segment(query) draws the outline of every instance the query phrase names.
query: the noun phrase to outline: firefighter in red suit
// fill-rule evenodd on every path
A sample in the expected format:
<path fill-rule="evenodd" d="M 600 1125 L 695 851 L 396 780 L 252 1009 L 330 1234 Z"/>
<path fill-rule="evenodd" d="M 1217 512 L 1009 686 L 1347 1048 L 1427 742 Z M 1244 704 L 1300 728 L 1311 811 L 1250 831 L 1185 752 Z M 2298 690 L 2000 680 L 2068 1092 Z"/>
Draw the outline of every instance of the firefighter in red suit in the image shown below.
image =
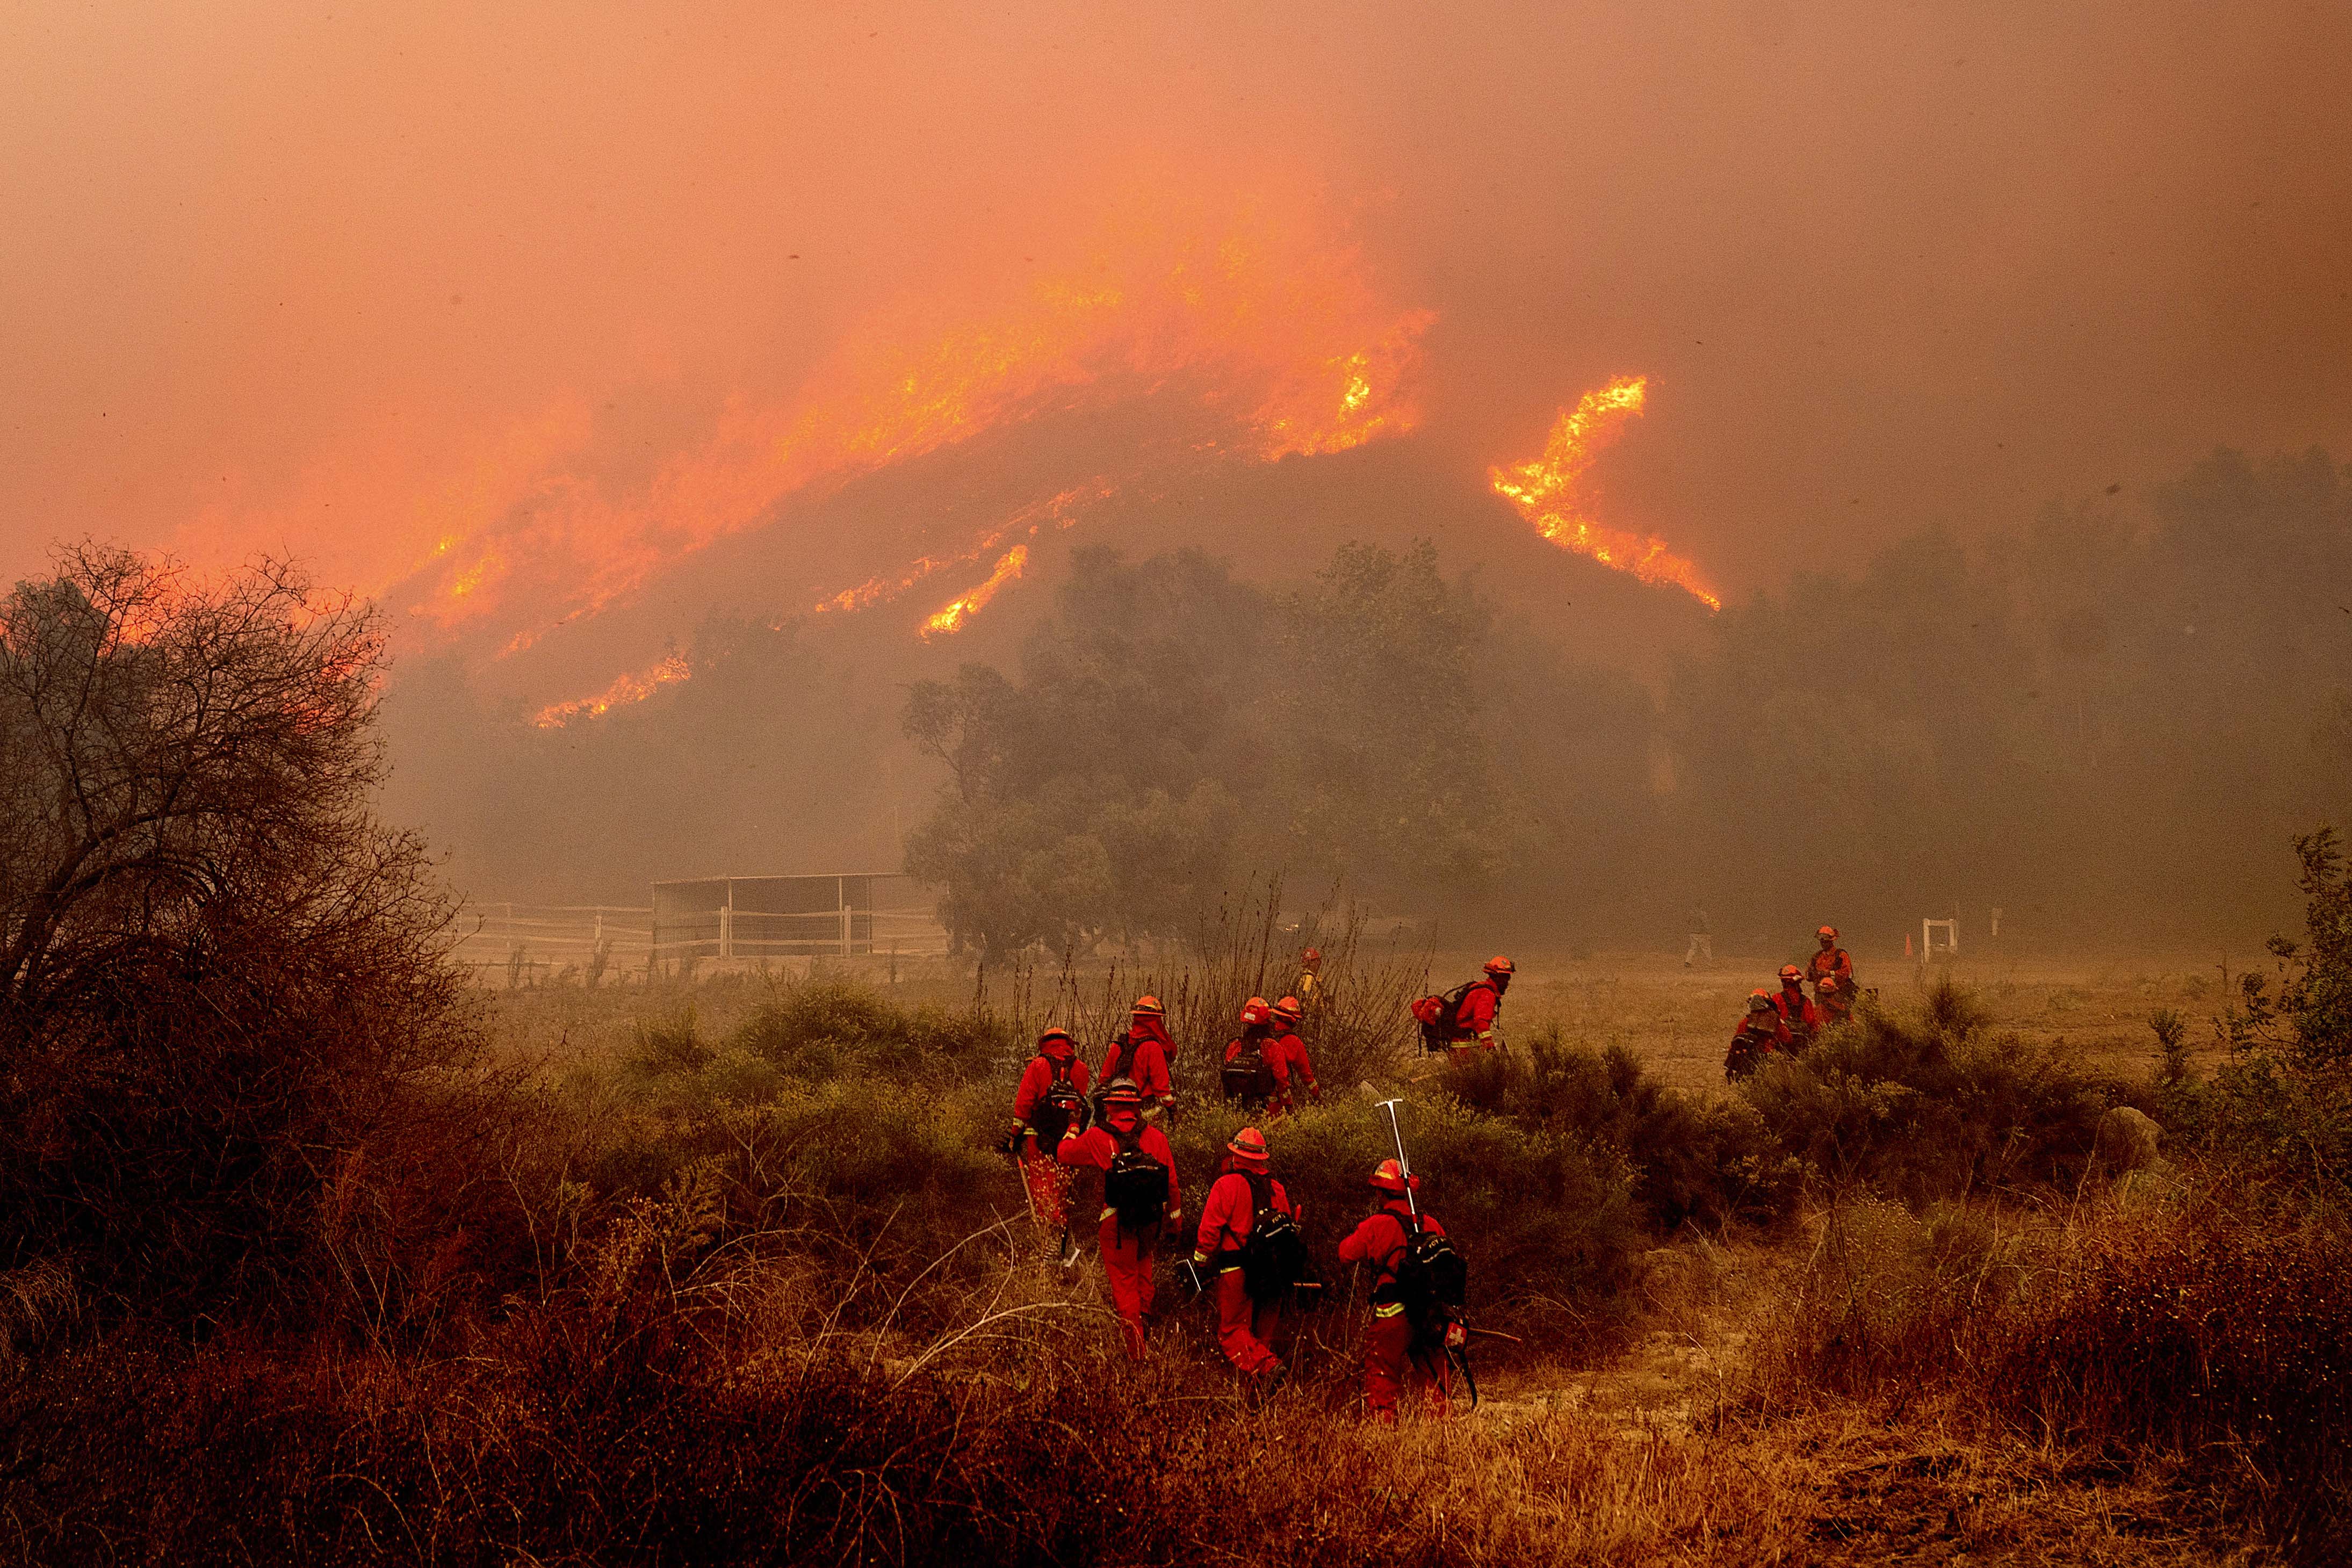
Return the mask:
<path fill-rule="evenodd" d="M 1839 933 L 1834 926 L 1824 925 L 1816 932 L 1820 948 L 1809 962 L 1809 974 L 1826 1022 L 1832 1025 L 1844 1022 L 1851 1017 L 1856 993 L 1851 957 L 1839 945 Z M 1833 986 L 1824 986 L 1824 981 L 1835 981 Z"/>
<path fill-rule="evenodd" d="M 1515 966 L 1507 956 L 1496 956 L 1482 966 L 1483 978 L 1468 987 L 1454 1014 L 1453 1049 L 1460 1052 L 1470 1049 L 1493 1050 L 1496 1045 L 1495 1024 L 1501 999 L 1515 973 Z"/>
<path fill-rule="evenodd" d="M 1765 1059 L 1788 1050 L 1790 1038 L 1771 993 L 1759 988 L 1750 993 L 1742 1022 L 1736 1030 L 1726 1060 L 1726 1079 L 1736 1081 L 1752 1075 Z"/>
<path fill-rule="evenodd" d="M 1039 1038 L 1036 1055 L 1027 1063 L 1021 1077 L 1013 1109 L 1012 1145 L 1020 1161 L 1034 1219 L 1050 1235 L 1066 1227 L 1068 1176 L 1055 1159 L 1055 1149 L 1066 1123 L 1053 1104 L 1066 1091 L 1083 1102 L 1089 1078 L 1085 1063 L 1078 1059 L 1072 1037 L 1060 1028 L 1049 1028 Z M 1037 1124 L 1046 1123 L 1049 1137 L 1040 1140 Z"/>
<path fill-rule="evenodd" d="M 1284 1185 L 1269 1176 L 1266 1140 L 1256 1127 L 1244 1127 L 1228 1145 L 1223 1171 L 1209 1188 L 1197 1231 L 1192 1266 L 1204 1279 L 1213 1274 L 1221 1348 L 1237 1370 L 1255 1380 L 1280 1373 L 1281 1364 L 1269 1344 L 1278 1312 L 1278 1302 L 1254 1303 L 1246 1292 L 1241 1254 L 1255 1222 L 1255 1207 L 1251 1176 L 1262 1178 L 1269 1186 L 1271 1207 L 1297 1217 Z"/>
<path fill-rule="evenodd" d="M 1445 1355 L 1448 1343 L 1460 1343 L 1461 1324 L 1448 1324 L 1445 1340 L 1418 1344 L 1398 1284 L 1397 1272 L 1414 1232 L 1407 1186 L 1417 1192 L 1420 1178 L 1402 1176 L 1394 1159 L 1385 1159 L 1373 1170 L 1369 1185 L 1386 1197 L 1381 1207 L 1339 1244 L 1338 1256 L 1343 1263 L 1367 1263 L 1372 1268 L 1371 1321 L 1364 1334 L 1363 1389 L 1367 1416 L 1386 1426 L 1397 1422 L 1399 1396 L 1409 1388 L 1426 1398 L 1429 1414 L 1442 1419 L 1449 1414 L 1450 1368 Z M 1424 1211 L 1419 1216 L 1422 1228 L 1443 1237 L 1444 1228 Z"/>
<path fill-rule="evenodd" d="M 1298 998 L 1286 995 L 1272 1006 L 1271 1016 L 1274 1026 L 1274 1040 L 1269 1051 L 1286 1108 L 1298 1109 L 1302 1096 L 1319 1104 L 1321 1095 L 1310 1058 L 1297 1030 L 1304 1012 Z"/>
<path fill-rule="evenodd" d="M 1145 994 L 1135 1002 L 1129 1030 L 1111 1042 L 1105 1054 L 1098 1077 L 1106 1083 L 1120 1075 L 1131 1079 L 1141 1094 L 1142 1114 L 1149 1120 L 1156 1120 L 1175 1105 L 1169 1067 L 1176 1050 L 1164 1027 L 1164 1008 L 1156 997 Z"/>
<path fill-rule="evenodd" d="M 1107 1190 L 1098 1222 L 1099 1249 L 1114 1305 L 1120 1318 L 1126 1349 L 1130 1360 L 1142 1361 L 1147 1355 L 1144 1320 L 1152 1308 L 1154 1293 L 1153 1268 L 1163 1223 L 1172 1228 L 1181 1218 L 1180 1186 L 1172 1150 L 1162 1132 L 1142 1121 L 1143 1096 L 1135 1084 L 1122 1078 L 1111 1083 L 1104 1097 L 1104 1122 L 1086 1131 L 1064 1136 L 1056 1155 L 1061 1165 L 1109 1172 L 1123 1148 L 1129 1148 L 1165 1167 L 1164 1197 L 1148 1222 L 1135 1223 L 1132 1217 L 1123 1218 Z"/>
<path fill-rule="evenodd" d="M 1793 965 L 1786 965 L 1779 971 L 1782 988 L 1772 999 L 1781 1022 L 1786 1046 L 1800 1051 L 1809 1045 L 1821 1028 L 1821 1012 L 1803 991 L 1803 974 Z"/>

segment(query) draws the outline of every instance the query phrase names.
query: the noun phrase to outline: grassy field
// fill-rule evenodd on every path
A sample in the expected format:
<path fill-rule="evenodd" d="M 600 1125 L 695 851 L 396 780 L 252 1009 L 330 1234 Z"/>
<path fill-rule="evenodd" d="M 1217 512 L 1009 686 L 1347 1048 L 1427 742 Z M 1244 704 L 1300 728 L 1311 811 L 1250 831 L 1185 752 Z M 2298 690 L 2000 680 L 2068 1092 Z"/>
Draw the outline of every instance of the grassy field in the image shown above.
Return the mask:
<path fill-rule="evenodd" d="M 2192 1060 L 2208 1068 L 2223 1055 L 2210 1027 L 2225 1002 L 2224 964 L 2231 991 L 2256 942 L 2247 941 L 2236 954 L 2171 953 L 2080 958 L 1975 954 L 1927 971 L 1900 953 L 1855 952 L 1858 975 L 1888 1005 L 1900 1006 L 1944 975 L 1969 988 L 1998 1028 L 2118 1074 L 2146 1075 L 2158 1056 L 2147 1019 L 2156 1009 L 2171 1009 L 2188 1019 Z M 1724 1051 L 1751 988 L 1775 986 L 1778 967 L 1806 956 L 1794 946 L 1784 954 L 1721 955 L 1711 964 L 1686 969 L 1673 954 L 1623 952 L 1578 957 L 1536 950 L 1513 955 L 1520 971 L 1505 1008 L 1506 1036 L 1523 1040 L 1549 1028 L 1592 1048 L 1622 1045 L 1675 1088 L 1698 1092 L 1721 1091 Z M 636 1019 L 693 1009 L 708 1033 L 725 1034 L 758 1002 L 766 985 L 811 971 L 806 962 L 704 974 L 702 983 L 609 986 L 593 994 L 574 987 L 495 992 L 502 1049 L 551 1067 L 625 1050 Z M 975 994 L 971 974 L 938 961 L 816 960 L 815 970 L 847 975 L 892 1000 L 908 1005 L 968 1006 Z M 1429 988 L 1442 989 L 1476 973 L 1485 953 L 1427 954 L 1401 946 L 1367 959 L 1426 975 Z M 1070 987 L 1098 1015 L 1108 967 L 1093 966 Z M 1029 994 L 1029 1009 L 1041 1019 L 1053 1012 L 1050 986 L 1037 981 Z M 1226 1036 L 1208 1030 L 1200 1043 L 1222 1045 Z"/>
<path fill-rule="evenodd" d="M 197 1334 L 60 1333 L 37 1378 L 0 1379 L 0 1559 L 54 1562 L 1311 1563 L 2324 1563 L 2347 1550 L 2352 1256 L 2327 1171 L 2352 1116 L 2236 1080 L 2203 1040 L 2219 991 L 2193 957 L 2042 966 L 1973 958 L 1939 985 L 1858 954 L 1878 1001 L 1861 1025 L 1729 1092 L 1719 1061 L 1742 998 L 1781 961 L 1519 953 L 1506 1055 L 1452 1068 L 1403 1049 L 1403 1001 L 1474 971 L 1476 958 L 1349 950 L 1318 1030 L 1326 1103 L 1270 1127 L 1275 1160 L 1323 1255 L 1365 1205 L 1361 1178 L 1389 1138 L 1372 1098 L 1401 1092 L 1426 1197 L 1470 1255 L 1472 1319 L 1527 1343 L 1480 1342 L 1478 1408 L 1385 1432 L 1360 1419 L 1350 1282 L 1277 1333 L 1294 1376 L 1269 1403 L 1246 1398 L 1215 1351 L 1203 1309 L 1167 1281 L 1149 1366 L 1124 1363 L 1094 1260 L 1054 1261 L 995 1144 L 1037 1024 L 1071 1019 L 1089 1053 L 1138 988 L 1182 998 L 1176 1149 L 1192 1218 L 1210 1164 L 1239 1119 L 1202 1093 L 1233 1000 L 1264 988 L 1264 951 L 994 976 L 885 962 L 483 993 L 502 1077 L 470 1187 L 419 1168 L 446 1243 L 396 1276 L 338 1228 L 330 1241 L 396 1311 Z M 2095 1130 L 2122 1104 L 2177 1118 L 2179 1145 L 2146 1169 L 2105 1162 Z M 2220 1092 L 2158 1081 L 2148 1012 L 2177 1009 Z M 18 1280 L 0 1315 L 26 1344 L 37 1332 Z"/>

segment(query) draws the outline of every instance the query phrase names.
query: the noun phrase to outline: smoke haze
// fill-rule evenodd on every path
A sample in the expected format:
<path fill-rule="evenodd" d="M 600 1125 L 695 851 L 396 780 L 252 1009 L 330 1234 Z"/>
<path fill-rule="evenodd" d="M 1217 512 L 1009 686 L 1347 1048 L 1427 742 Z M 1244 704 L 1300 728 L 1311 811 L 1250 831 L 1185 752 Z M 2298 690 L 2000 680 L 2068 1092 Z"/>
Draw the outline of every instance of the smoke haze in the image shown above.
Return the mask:
<path fill-rule="evenodd" d="M 2220 442 L 2262 451 L 2340 439 L 2352 406 L 2351 16 L 2330 5 L 1811 5 L 1760 1 L 1695 6 L 1202 6 L 1119 19 L 1093 7 L 506 7 L 16 6 L 5 25 L 17 89 L 2 110 L 10 213 L 3 567 L 26 572 L 53 537 L 89 530 L 206 560 L 291 547 L 331 578 L 381 591 L 425 565 L 436 540 L 589 466 L 616 485 L 707 438 L 729 400 L 784 402 L 876 319 L 984 318 L 1140 203 L 1310 202 L 1402 309 L 1433 309 L 1426 372 L 1432 435 L 1466 471 L 1534 452 L 1559 405 L 1620 371 L 1653 376 L 1656 408 L 1609 483 L 1622 521 L 1672 537 L 1732 585 L 1927 514 L 1964 520 L 2168 471 Z"/>
<path fill-rule="evenodd" d="M 425 735 L 463 696 L 517 717 L 644 687 L 714 611 L 761 622 L 888 605 L 889 673 L 862 682 L 860 735 L 888 735 L 892 680 L 1012 650 L 988 620 L 1034 621 L 1074 543 L 1227 549 L 1251 578 L 1304 574 L 1340 538 L 1423 536 L 1592 656 L 1657 681 L 1695 623 L 1690 604 L 1552 559 L 1486 487 L 1490 470 L 1534 459 L 1564 410 L 1622 376 L 1647 377 L 1647 400 L 1577 497 L 1608 529 L 1663 541 L 1735 610 L 1809 573 L 1849 571 L 1926 526 L 1995 549 L 2052 502 L 2150 497 L 2219 444 L 2260 454 L 2352 446 L 2352 16 L 2324 4 L 1794 4 L 1099 7 L 507 5 L 92 7 L 36 1 L 0 17 L 14 89 L 0 109 L 8 344 L 0 362 L 0 574 L 33 574 L 53 539 L 93 534 L 215 567 L 279 551 L 388 604 Z M 1000 591 L 950 650 L 912 646 L 923 619 L 992 580 Z"/>

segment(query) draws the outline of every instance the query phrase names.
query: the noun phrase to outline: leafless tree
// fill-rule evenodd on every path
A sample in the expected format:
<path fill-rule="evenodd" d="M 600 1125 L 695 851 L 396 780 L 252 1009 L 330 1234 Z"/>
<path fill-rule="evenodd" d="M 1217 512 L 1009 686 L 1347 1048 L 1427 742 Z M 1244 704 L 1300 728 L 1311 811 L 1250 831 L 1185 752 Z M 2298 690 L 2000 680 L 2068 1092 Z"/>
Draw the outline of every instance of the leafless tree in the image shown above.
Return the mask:
<path fill-rule="evenodd" d="M 340 1282 L 390 1311 L 400 1229 L 432 1227 L 448 1196 L 414 1174 L 405 1196 L 375 1167 L 463 1099 L 479 1039 L 463 983 L 445 954 L 450 907 L 418 839 L 376 822 L 371 803 L 385 765 L 373 726 L 385 649 L 379 618 L 348 597 L 320 596 L 289 564 L 268 560 L 217 581 L 121 549 L 87 545 L 61 551 L 53 578 L 22 584 L 0 604 L 0 1201 L 23 1249 L 72 1251 L 86 1272 L 134 1297 L 160 1285 L 194 1301 L 288 1287 L 307 1270 L 322 1290 Z"/>

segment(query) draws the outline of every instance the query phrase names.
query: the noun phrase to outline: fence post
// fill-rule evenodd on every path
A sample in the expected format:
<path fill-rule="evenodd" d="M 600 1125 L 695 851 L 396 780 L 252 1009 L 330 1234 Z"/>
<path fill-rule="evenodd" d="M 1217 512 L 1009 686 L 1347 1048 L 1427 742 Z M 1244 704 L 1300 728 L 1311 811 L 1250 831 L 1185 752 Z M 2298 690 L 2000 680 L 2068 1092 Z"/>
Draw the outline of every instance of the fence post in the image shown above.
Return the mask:
<path fill-rule="evenodd" d="M 730 960 L 733 956 L 733 911 L 731 903 L 721 907 L 719 915 L 719 958 Z"/>

